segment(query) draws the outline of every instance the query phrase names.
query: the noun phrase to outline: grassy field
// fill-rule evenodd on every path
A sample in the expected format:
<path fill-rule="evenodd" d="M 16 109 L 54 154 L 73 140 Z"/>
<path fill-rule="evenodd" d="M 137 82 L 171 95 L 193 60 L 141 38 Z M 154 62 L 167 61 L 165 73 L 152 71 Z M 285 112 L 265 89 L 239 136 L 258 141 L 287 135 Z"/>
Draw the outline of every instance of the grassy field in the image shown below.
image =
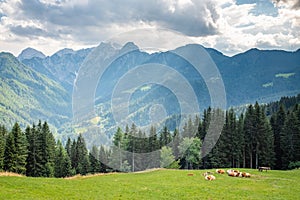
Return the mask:
<path fill-rule="evenodd" d="M 273 170 L 266 172 L 259 172 L 255 170 L 240 170 L 249 172 L 254 175 L 250 178 L 230 177 L 226 174 L 222 175 L 216 174 L 216 181 L 206 181 L 201 174 L 206 171 L 200 170 L 187 171 L 185 170 L 156 170 L 142 173 L 120 173 L 82 177 L 76 177 L 69 179 L 39 178 L 4 176 L 0 176 L 0 199 L 86 199 L 168 199 L 218 199 L 257 199 L 261 200 L 270 199 L 294 199 L 292 200 L 300 199 L 300 170 L 286 171 L 277 171 Z M 193 173 L 193 176 L 188 176 L 189 173 Z"/>

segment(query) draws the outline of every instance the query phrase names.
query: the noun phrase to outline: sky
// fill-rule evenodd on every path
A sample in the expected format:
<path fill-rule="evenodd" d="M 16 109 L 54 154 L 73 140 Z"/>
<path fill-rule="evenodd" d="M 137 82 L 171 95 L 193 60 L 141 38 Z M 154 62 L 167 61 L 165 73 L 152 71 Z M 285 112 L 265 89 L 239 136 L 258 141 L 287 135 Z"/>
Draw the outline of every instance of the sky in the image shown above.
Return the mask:
<path fill-rule="evenodd" d="M 17 56 L 24 49 L 31 46 L 47 55 L 51 55 L 61 49 L 66 48 L 78 49 L 96 46 L 102 42 L 122 36 L 123 40 L 132 41 L 144 48 L 158 47 L 166 49 L 172 49 L 184 43 L 197 43 L 207 47 L 214 48 L 229 56 L 246 51 L 251 48 L 268 49 L 279 49 L 294 51 L 300 48 L 300 0 L 0 0 L 0 51 L 10 52 Z"/>

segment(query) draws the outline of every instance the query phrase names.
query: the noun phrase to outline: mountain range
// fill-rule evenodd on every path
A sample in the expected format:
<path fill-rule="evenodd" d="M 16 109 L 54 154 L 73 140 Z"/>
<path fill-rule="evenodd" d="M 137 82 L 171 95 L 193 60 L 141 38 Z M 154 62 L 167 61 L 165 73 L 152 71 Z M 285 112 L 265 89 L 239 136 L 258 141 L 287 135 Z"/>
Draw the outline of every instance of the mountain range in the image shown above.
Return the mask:
<path fill-rule="evenodd" d="M 51 126 L 57 130 L 57 134 L 66 134 L 73 131 L 70 127 L 73 115 L 72 110 L 72 98 L 74 87 L 83 77 L 78 77 L 78 73 L 83 74 L 92 74 L 87 70 L 95 70 L 95 74 L 99 73 L 97 67 L 83 69 L 83 65 L 88 66 L 93 55 L 97 54 L 102 64 L 115 56 L 112 61 L 95 87 L 94 102 L 97 118 L 92 120 L 94 124 L 106 130 L 111 130 L 114 125 L 110 108 L 110 103 L 112 92 L 120 79 L 129 71 L 138 66 L 150 66 L 154 63 L 170 66 L 184 76 L 195 92 L 201 109 L 207 108 L 211 103 L 207 84 L 200 74 L 196 74 L 190 62 L 173 53 L 177 51 L 194 53 L 195 46 L 203 48 L 199 45 L 185 45 L 173 51 L 150 53 L 142 51 L 134 43 L 128 43 L 119 49 L 108 43 L 101 43 L 98 47 L 78 50 L 63 49 L 50 56 L 46 56 L 41 52 L 31 48 L 26 49 L 17 57 L 9 53 L 0 52 L 0 124 L 10 125 L 17 121 L 24 126 L 40 120 L 47 120 Z M 239 106 L 255 102 L 266 103 L 277 100 L 281 97 L 295 95 L 300 93 L 300 49 L 294 52 L 289 52 L 281 50 L 267 50 L 251 49 L 245 52 L 229 57 L 214 49 L 203 47 L 217 66 L 223 81 L 226 93 L 227 107 Z M 131 117 L 143 125 L 150 120 L 148 114 L 152 104 L 163 105 L 168 115 L 172 115 L 178 112 L 179 103 L 172 91 L 165 87 L 151 83 L 140 87 L 132 94 L 129 107 Z M 91 83 L 87 77 L 85 87 L 89 87 Z M 88 131 L 81 128 L 81 132 Z"/>

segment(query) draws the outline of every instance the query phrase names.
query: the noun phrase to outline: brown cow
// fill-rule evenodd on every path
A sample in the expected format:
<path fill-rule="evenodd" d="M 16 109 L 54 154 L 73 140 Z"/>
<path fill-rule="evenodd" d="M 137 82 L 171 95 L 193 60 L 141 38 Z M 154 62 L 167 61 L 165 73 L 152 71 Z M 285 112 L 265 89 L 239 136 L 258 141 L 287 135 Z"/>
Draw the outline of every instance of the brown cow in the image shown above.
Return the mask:
<path fill-rule="evenodd" d="M 207 175 L 206 177 L 205 175 L 205 180 L 211 181 L 216 179 L 217 178 L 213 175 Z"/>
<path fill-rule="evenodd" d="M 242 177 L 250 178 L 251 176 L 251 174 L 246 172 L 243 172 L 242 175 Z"/>
<path fill-rule="evenodd" d="M 221 169 L 216 169 L 216 172 L 220 174 L 224 174 L 225 172 L 225 170 Z"/>

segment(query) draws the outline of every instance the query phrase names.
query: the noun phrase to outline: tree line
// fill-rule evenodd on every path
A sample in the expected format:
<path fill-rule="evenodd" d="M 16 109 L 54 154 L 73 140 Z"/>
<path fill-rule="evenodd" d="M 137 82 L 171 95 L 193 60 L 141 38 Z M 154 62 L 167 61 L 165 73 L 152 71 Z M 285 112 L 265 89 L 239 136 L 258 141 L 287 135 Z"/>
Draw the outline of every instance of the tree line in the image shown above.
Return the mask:
<path fill-rule="evenodd" d="M 255 105 L 248 105 L 246 112 L 238 116 L 232 108 L 224 112 L 220 110 L 209 108 L 203 112 L 202 119 L 197 116 L 193 119 L 189 118 L 181 133 L 176 129 L 172 132 L 166 127 L 157 133 L 155 127 L 151 127 L 149 133 L 142 132 L 133 124 L 130 129 L 127 125 L 124 132 L 120 127 L 116 132 L 113 138 L 113 146 L 111 147 L 110 166 L 117 169 L 132 171 L 137 171 L 155 167 L 164 167 L 186 169 L 229 168 L 257 168 L 260 166 L 266 166 L 276 169 L 291 169 L 300 167 L 300 111 L 299 104 L 294 104 L 294 107 L 285 108 L 285 104 L 281 103 L 278 110 L 273 112 L 271 116 L 266 115 L 267 106 L 256 103 Z M 210 123 L 213 115 L 225 115 L 225 122 L 220 136 L 216 144 L 206 156 L 203 156 L 203 146 L 204 140 L 208 133 L 209 127 L 215 125 Z M 147 152 L 152 152 L 149 156 Z"/>
<path fill-rule="evenodd" d="M 106 166 L 98 164 L 100 158 L 95 158 L 93 154 L 88 152 L 85 141 L 82 135 L 78 136 L 77 140 L 72 140 L 69 138 L 64 147 L 60 140 L 56 141 L 46 122 L 42 123 L 40 120 L 37 125 L 28 126 L 23 133 L 18 123 L 15 123 L 11 131 L 8 132 L 4 126 L 0 126 L 0 171 L 7 171 L 22 174 L 33 177 L 66 177 L 78 174 L 84 175 L 93 172 L 106 172 Z M 101 156 L 107 156 L 105 150 L 101 147 L 100 152 Z"/>
<path fill-rule="evenodd" d="M 4 126 L 0 126 L 0 170 L 8 171 L 35 177 L 68 177 L 76 174 L 101 173 L 113 171 L 138 171 L 157 167 L 189 169 L 226 168 L 256 168 L 260 166 L 268 166 L 274 169 L 291 169 L 300 167 L 300 109 L 299 104 L 286 108 L 284 103 L 279 104 L 278 109 L 272 111 L 272 115 L 266 116 L 268 106 L 256 104 L 248 106 L 246 112 L 238 116 L 232 108 L 226 111 L 208 108 L 204 111 L 201 118 L 198 116 L 188 119 L 182 130 L 169 130 L 166 126 L 161 130 L 157 131 L 155 126 L 150 127 L 149 132 L 143 132 L 134 124 L 125 127 L 124 131 L 119 127 L 114 135 L 111 147 L 95 146 L 88 150 L 83 136 L 79 135 L 75 140 L 68 139 L 63 147 L 62 141 L 56 141 L 46 122 L 40 122 L 36 125 L 28 126 L 23 132 L 17 122 L 9 132 Z M 204 139 L 208 135 L 209 127 L 215 125 L 210 123 L 215 114 L 225 116 L 224 125 L 220 136 L 216 144 L 209 153 L 204 155 L 203 149 Z"/>

